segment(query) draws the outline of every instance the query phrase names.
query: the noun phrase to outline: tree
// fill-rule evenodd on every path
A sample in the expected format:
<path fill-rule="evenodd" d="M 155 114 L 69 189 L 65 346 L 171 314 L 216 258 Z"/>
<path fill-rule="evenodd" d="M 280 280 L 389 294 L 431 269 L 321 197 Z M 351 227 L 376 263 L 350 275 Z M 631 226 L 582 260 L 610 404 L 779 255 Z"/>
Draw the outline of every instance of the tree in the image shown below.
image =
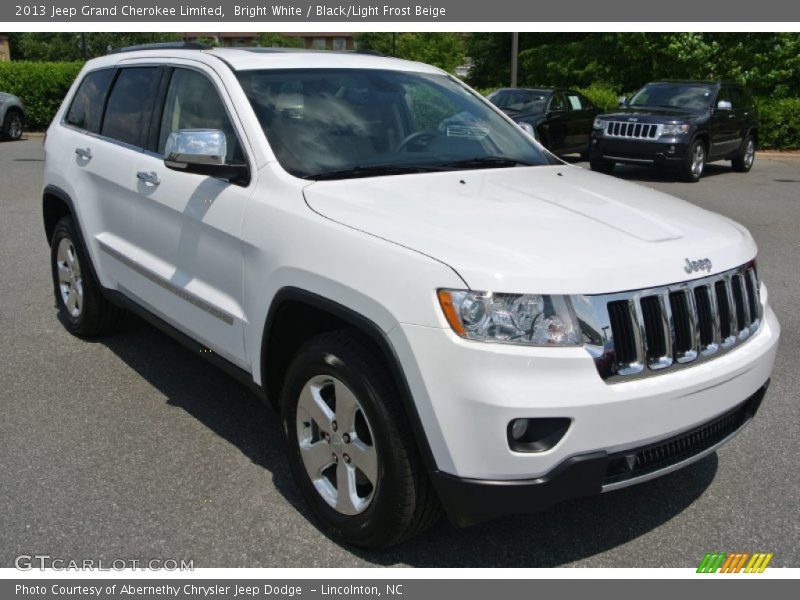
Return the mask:
<path fill-rule="evenodd" d="M 288 36 L 281 33 L 271 32 L 265 32 L 260 34 L 257 40 L 258 46 L 265 47 L 277 47 L 300 48 L 305 46 L 304 40 L 300 37 L 294 36 Z"/>
<path fill-rule="evenodd" d="M 148 32 L 140 33 L 96 32 L 90 33 L 65 32 L 51 33 L 35 33 L 28 32 L 10 34 L 9 39 L 12 58 L 16 60 L 49 61 L 73 61 L 91 58 L 107 54 L 110 49 L 147 43 L 177 41 L 182 39 L 179 33 Z"/>
<path fill-rule="evenodd" d="M 800 95 L 800 36 L 796 33 L 702 33 L 690 32 L 668 33 L 627 32 L 623 33 L 529 33 L 520 35 L 519 80 L 521 85 L 541 85 L 583 87 L 598 84 L 628 93 L 637 89 L 646 82 L 658 79 L 731 79 L 748 84 L 756 94 L 783 97 Z M 474 63 L 468 80 L 477 87 L 490 87 L 509 84 L 510 34 L 473 33 L 466 39 L 466 51 Z"/>
<path fill-rule="evenodd" d="M 418 61 L 431 64 L 451 73 L 464 62 L 464 38 L 462 34 L 447 32 L 416 32 L 412 33 L 396 33 L 396 56 L 408 60 Z M 374 50 L 390 56 L 392 52 L 392 33 L 382 32 L 378 33 L 363 33 L 357 34 L 355 40 L 360 50 Z"/>

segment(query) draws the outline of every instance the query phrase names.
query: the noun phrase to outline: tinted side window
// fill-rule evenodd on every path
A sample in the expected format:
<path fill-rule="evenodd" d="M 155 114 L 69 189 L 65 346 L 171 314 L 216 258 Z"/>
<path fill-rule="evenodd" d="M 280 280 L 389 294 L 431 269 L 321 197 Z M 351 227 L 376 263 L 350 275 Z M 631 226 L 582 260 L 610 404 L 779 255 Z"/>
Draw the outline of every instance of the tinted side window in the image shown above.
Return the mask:
<path fill-rule="evenodd" d="M 734 87 L 730 87 L 730 93 L 731 101 L 734 109 L 745 108 L 748 104 L 746 97 L 742 88 Z"/>
<path fill-rule="evenodd" d="M 177 68 L 173 72 L 168 89 L 160 126 L 158 151 L 163 154 L 168 136 L 171 132 L 183 129 L 213 129 L 222 131 L 226 134 L 227 150 L 227 161 L 233 163 L 244 163 L 242 150 L 224 104 L 212 82 L 204 75 L 193 70 Z"/>
<path fill-rule="evenodd" d="M 141 146 L 147 135 L 156 94 L 160 79 L 161 69 L 157 67 L 131 67 L 121 70 L 110 94 L 102 126 L 102 135 L 136 146 Z"/>
<path fill-rule="evenodd" d="M 115 69 L 104 69 L 88 73 L 82 81 L 72 101 L 65 120 L 69 124 L 96 134 L 99 130 L 102 111 L 108 89 L 115 73 Z"/>
<path fill-rule="evenodd" d="M 566 106 L 563 94 L 557 93 L 552 96 L 550 102 L 548 110 L 553 111 L 561 111 L 566 110 Z"/>

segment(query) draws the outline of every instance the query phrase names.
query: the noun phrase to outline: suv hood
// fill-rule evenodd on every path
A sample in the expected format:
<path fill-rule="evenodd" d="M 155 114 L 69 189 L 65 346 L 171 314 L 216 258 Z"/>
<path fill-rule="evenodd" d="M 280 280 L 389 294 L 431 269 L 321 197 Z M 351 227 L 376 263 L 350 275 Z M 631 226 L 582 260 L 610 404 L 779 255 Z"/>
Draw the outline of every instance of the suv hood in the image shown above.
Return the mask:
<path fill-rule="evenodd" d="M 598 118 L 604 119 L 614 119 L 627 120 L 631 117 L 635 117 L 641 122 L 658 122 L 695 119 L 703 115 L 704 111 L 684 110 L 677 108 L 665 108 L 650 107 L 646 108 L 622 108 L 615 112 L 605 113 Z"/>
<path fill-rule="evenodd" d="M 561 293 L 607 293 L 672 283 L 707 276 L 709 272 L 686 273 L 684 260 L 711 259 L 713 274 L 744 263 L 756 255 L 755 241 L 743 227 L 726 218 L 661 192 L 567 165 L 388 176 L 312 183 L 303 190 L 310 209 L 332 220 L 430 256 L 452 267 L 472 289 L 508 292 Z"/>

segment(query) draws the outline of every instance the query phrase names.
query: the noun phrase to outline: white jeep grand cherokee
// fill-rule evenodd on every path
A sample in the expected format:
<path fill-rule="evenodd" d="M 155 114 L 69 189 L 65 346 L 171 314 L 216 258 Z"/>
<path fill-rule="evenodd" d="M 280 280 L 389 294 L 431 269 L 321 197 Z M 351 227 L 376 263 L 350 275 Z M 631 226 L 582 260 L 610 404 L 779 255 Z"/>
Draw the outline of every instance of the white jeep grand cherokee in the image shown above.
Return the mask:
<path fill-rule="evenodd" d="M 767 388 L 780 332 L 755 266 L 756 246 L 748 231 L 730 220 L 664 194 L 563 163 L 549 154 L 489 103 L 443 71 L 421 64 L 355 53 L 306 52 L 165 45 L 121 51 L 87 63 L 47 132 L 43 210 L 57 302 L 69 331 L 88 338 L 112 331 L 126 308 L 138 313 L 241 379 L 281 412 L 292 473 L 319 524 L 338 540 L 369 547 L 389 546 L 422 531 L 444 511 L 461 526 L 503 514 L 539 511 L 562 499 L 604 492 L 660 476 L 701 458 L 735 435 L 753 416 Z"/>

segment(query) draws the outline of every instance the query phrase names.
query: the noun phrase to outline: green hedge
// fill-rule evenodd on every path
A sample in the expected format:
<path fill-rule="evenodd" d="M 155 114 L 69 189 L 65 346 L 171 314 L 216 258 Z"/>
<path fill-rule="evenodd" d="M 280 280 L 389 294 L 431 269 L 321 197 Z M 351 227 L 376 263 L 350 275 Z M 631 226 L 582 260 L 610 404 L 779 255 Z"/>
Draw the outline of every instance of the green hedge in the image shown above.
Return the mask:
<path fill-rule="evenodd" d="M 800 149 L 800 98 L 788 98 L 776 100 L 760 98 L 756 100 L 759 113 L 759 147 L 785 149 Z"/>
<path fill-rule="evenodd" d="M 8 62 L 0 62 L 0 90 L 21 97 L 26 111 L 26 127 L 30 130 L 43 130 L 47 128 L 73 81 L 82 67 L 82 62 L 39 62 L 12 61 Z"/>

